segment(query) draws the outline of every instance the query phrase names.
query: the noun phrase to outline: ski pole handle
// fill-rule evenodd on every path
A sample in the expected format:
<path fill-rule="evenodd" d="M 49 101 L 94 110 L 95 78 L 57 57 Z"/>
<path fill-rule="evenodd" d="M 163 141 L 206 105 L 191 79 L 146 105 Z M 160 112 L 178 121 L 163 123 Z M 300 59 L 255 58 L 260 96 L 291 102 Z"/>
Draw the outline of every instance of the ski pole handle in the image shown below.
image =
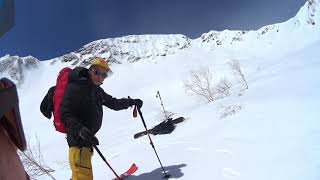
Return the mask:
<path fill-rule="evenodd" d="M 137 106 L 134 106 L 133 113 L 133 117 L 136 118 L 137 116 L 137 108 L 138 110 Z M 129 95 L 128 98 L 128 99 L 132 99 Z"/>

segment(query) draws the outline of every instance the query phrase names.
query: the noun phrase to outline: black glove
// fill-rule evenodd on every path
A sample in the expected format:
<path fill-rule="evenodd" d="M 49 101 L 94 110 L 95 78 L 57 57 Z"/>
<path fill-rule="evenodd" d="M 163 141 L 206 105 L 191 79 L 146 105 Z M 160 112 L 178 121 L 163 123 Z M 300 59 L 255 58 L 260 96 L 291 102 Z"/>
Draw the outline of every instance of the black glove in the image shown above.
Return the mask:
<path fill-rule="evenodd" d="M 131 99 L 131 105 L 135 105 L 136 106 L 140 109 L 142 107 L 143 103 L 144 102 L 140 99 Z"/>
<path fill-rule="evenodd" d="M 93 146 L 94 145 L 99 145 L 99 142 L 97 138 L 93 135 L 92 135 L 91 131 L 87 128 L 86 127 L 82 127 L 79 132 L 79 134 L 80 138 L 87 142 Z"/>
<path fill-rule="evenodd" d="M 96 136 L 92 136 L 94 137 L 90 140 L 91 145 L 94 146 L 99 145 L 99 141 Z"/>

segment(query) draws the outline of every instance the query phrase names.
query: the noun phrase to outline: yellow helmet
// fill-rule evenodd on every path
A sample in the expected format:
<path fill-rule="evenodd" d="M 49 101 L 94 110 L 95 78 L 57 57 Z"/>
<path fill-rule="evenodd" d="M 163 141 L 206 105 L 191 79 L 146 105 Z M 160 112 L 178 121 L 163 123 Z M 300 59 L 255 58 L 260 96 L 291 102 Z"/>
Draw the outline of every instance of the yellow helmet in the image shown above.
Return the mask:
<path fill-rule="evenodd" d="M 97 57 L 96 57 L 92 59 L 91 62 L 91 66 L 98 66 L 107 70 L 108 71 L 110 71 L 110 68 L 108 64 L 105 60 L 105 59 Z"/>

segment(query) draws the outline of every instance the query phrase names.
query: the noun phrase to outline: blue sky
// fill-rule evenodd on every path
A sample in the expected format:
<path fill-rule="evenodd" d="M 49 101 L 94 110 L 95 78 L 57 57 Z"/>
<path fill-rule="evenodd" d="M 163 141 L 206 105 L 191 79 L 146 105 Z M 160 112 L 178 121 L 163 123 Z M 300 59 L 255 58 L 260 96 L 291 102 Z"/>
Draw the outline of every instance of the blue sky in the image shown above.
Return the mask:
<path fill-rule="evenodd" d="M 0 57 L 6 54 L 24 56 L 31 55 L 42 60 L 54 58 L 78 49 L 84 45 L 95 40 L 114 37 L 136 34 L 183 34 L 191 38 L 197 38 L 203 33 L 213 30 L 235 29 L 240 30 L 246 30 L 257 29 L 264 25 L 282 22 L 294 16 L 307 0 L 156 0 L 64 0 L 15 0 L 15 26 L 0 39 Z"/>

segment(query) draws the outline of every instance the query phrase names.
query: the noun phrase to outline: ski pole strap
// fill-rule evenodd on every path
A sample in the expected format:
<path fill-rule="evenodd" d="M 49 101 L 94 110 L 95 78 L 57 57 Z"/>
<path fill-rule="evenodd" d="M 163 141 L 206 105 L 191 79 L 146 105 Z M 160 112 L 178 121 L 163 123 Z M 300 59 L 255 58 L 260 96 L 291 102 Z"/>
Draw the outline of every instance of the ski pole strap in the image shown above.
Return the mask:
<path fill-rule="evenodd" d="M 137 106 L 134 106 L 133 113 L 133 117 L 136 118 L 137 116 Z M 132 99 L 129 95 L 128 98 L 128 99 Z"/>
<path fill-rule="evenodd" d="M 133 117 L 136 118 L 137 116 L 137 106 L 134 106 L 133 113 Z"/>

